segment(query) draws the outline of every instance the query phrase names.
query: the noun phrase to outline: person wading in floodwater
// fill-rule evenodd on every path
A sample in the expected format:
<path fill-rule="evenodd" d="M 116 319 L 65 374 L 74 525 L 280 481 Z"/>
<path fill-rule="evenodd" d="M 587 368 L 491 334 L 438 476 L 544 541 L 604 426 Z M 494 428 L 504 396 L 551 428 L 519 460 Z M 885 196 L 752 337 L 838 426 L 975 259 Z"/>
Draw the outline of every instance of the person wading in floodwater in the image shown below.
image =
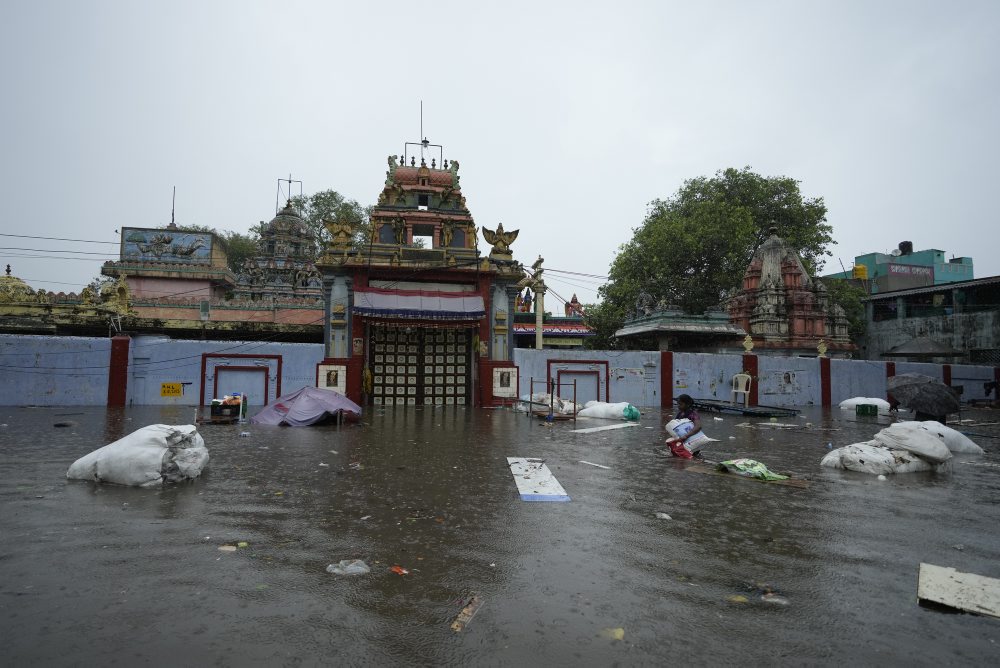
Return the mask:
<path fill-rule="evenodd" d="M 692 398 L 686 394 L 682 394 L 677 397 L 678 411 L 674 419 L 679 420 L 685 419 L 690 421 L 690 428 L 683 431 L 679 428 L 676 432 L 680 435 L 669 437 L 666 442 L 671 452 L 675 456 L 689 459 L 695 456 L 703 445 L 704 442 L 687 444 L 688 442 L 702 440 L 691 438 L 703 431 L 699 414 L 694 408 Z M 670 425 L 666 425 L 665 429 L 672 433 Z M 678 427 L 684 428 L 689 426 L 685 424 Z"/>

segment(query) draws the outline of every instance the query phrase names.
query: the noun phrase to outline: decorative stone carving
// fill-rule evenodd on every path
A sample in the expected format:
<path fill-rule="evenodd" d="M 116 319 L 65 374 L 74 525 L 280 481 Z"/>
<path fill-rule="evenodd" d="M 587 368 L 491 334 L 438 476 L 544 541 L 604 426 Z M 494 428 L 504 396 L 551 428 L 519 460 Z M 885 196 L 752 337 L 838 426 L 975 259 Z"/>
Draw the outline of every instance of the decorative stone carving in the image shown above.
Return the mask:
<path fill-rule="evenodd" d="M 328 247 L 333 250 L 340 251 L 351 248 L 356 228 L 352 221 L 346 220 L 335 221 L 335 220 L 327 219 L 323 221 L 324 226 L 331 236 L 331 240 L 328 243 Z"/>
<path fill-rule="evenodd" d="M 482 233 L 485 241 L 493 246 L 490 253 L 490 258 L 506 259 L 510 260 L 512 257 L 510 246 L 518 236 L 520 230 L 504 231 L 501 221 L 495 231 L 482 227 Z"/>

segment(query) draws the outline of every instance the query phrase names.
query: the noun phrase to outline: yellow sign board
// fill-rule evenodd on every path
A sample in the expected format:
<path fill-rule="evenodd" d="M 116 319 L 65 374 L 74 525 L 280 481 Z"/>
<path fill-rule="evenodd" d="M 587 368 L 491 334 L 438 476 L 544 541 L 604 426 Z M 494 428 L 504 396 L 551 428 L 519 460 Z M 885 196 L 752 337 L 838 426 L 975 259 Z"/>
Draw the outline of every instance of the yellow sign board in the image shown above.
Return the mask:
<path fill-rule="evenodd" d="M 178 397 L 183 395 L 183 388 L 181 383 L 177 382 L 166 382 L 161 384 L 161 396 L 166 397 L 176 396 Z"/>

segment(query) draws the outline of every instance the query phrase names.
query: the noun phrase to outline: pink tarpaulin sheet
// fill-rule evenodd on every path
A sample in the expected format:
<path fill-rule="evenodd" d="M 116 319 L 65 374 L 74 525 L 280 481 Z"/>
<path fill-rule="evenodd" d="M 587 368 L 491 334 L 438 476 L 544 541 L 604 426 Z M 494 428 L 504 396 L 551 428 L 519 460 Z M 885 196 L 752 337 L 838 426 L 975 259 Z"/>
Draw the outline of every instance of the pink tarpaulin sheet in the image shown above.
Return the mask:
<path fill-rule="evenodd" d="M 275 425 L 282 424 L 293 426 L 309 426 L 334 416 L 341 411 L 356 417 L 361 415 L 362 408 L 340 393 L 330 390 L 313 387 L 304 387 L 294 392 L 281 396 L 274 402 L 251 418 L 250 423 L 255 424 Z"/>

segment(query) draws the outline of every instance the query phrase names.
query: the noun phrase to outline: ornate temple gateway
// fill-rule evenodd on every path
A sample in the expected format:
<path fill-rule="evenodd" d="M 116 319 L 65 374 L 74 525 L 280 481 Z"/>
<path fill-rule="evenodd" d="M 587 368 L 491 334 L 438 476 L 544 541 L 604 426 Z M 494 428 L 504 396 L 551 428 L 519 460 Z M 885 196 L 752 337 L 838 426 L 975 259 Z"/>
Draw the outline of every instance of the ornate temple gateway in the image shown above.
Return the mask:
<path fill-rule="evenodd" d="M 317 265 L 322 274 L 325 297 L 325 358 L 317 370 L 317 385 L 339 390 L 357 402 L 378 405 L 489 405 L 517 397 L 516 373 L 511 373 L 514 341 L 511 326 L 514 304 L 524 271 L 510 251 L 518 230 L 483 229 L 484 239 L 493 246 L 488 257 L 481 257 L 477 248 L 477 230 L 461 190 L 458 162 L 445 160 L 440 145 L 405 143 L 403 156 L 389 156 L 384 186 L 370 217 L 370 231 L 364 239 L 350 220 L 332 220 L 324 222 L 332 238 Z"/>

